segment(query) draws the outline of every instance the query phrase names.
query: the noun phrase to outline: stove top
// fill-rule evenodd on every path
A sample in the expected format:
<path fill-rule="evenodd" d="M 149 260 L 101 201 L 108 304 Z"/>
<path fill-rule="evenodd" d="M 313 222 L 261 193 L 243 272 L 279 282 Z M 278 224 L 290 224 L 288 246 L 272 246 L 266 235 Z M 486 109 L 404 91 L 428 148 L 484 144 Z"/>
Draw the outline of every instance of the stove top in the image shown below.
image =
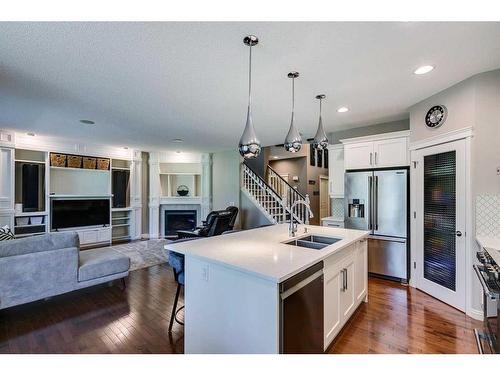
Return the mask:
<path fill-rule="evenodd" d="M 487 277 L 486 276 L 485 280 L 489 287 L 495 291 L 500 292 L 500 266 L 498 265 L 487 251 L 479 251 L 476 255 L 478 260 L 482 264 L 481 271 L 485 273 Z"/>

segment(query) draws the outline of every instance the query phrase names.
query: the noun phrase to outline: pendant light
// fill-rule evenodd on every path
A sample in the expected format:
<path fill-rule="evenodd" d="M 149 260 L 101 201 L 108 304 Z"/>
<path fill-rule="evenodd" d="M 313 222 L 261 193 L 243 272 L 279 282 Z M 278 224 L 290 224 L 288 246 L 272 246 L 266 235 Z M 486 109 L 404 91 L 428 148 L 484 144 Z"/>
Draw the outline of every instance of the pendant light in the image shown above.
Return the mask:
<path fill-rule="evenodd" d="M 287 77 L 292 79 L 292 113 L 290 127 L 287 135 L 284 142 L 284 146 L 286 150 L 293 153 L 297 152 L 301 149 L 302 143 L 302 139 L 294 123 L 295 122 L 294 103 L 294 83 L 295 79 L 299 77 L 299 72 L 290 72 Z"/>
<path fill-rule="evenodd" d="M 245 37 L 243 41 L 245 45 L 250 46 L 249 61 L 249 82 L 248 101 L 247 118 L 245 128 L 239 142 L 239 151 L 242 157 L 246 159 L 250 159 L 257 158 L 259 155 L 261 150 L 261 146 L 260 142 L 257 137 L 253 126 L 251 108 L 251 83 L 252 51 L 252 47 L 258 44 L 258 39 L 255 35 L 250 35 Z"/>
<path fill-rule="evenodd" d="M 321 94 L 316 96 L 316 99 L 319 99 L 320 107 L 318 128 L 315 136 L 313 142 L 313 147 L 318 150 L 323 150 L 327 148 L 329 142 L 323 127 L 321 113 L 322 115 L 322 100 L 326 98 L 326 95 Z"/>

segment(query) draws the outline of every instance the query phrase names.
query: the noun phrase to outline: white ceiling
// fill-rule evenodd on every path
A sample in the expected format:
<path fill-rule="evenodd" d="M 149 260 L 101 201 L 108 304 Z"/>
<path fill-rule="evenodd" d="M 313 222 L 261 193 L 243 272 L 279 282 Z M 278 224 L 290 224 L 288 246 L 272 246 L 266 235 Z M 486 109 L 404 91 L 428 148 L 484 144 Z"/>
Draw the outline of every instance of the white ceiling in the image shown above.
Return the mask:
<path fill-rule="evenodd" d="M 327 132 L 406 118 L 409 106 L 474 74 L 500 67 L 500 23 L 170 23 L 3 23 L 0 28 L 0 126 L 47 135 L 65 135 L 118 145 L 154 149 L 213 151 L 234 148 L 237 144 L 245 123 L 247 94 L 248 47 L 243 45 L 242 38 L 249 33 L 257 35 L 261 42 L 254 50 L 253 81 L 253 114 L 256 131 L 264 145 L 282 143 L 290 121 L 290 81 L 285 74 L 296 69 L 301 75 L 296 82 L 296 118 L 298 127 L 305 137 L 311 137 L 316 131 L 318 103 L 313 97 L 321 92 L 327 95 L 323 116 Z M 425 64 L 436 65 L 435 71 L 423 76 L 412 75 L 414 68 Z M 91 119 L 97 123 L 93 126 L 79 124 L 78 119 Z M 344 105 L 352 109 L 346 113 L 337 113 L 335 109 Z M 170 142 L 174 138 L 186 139 L 181 145 Z"/>

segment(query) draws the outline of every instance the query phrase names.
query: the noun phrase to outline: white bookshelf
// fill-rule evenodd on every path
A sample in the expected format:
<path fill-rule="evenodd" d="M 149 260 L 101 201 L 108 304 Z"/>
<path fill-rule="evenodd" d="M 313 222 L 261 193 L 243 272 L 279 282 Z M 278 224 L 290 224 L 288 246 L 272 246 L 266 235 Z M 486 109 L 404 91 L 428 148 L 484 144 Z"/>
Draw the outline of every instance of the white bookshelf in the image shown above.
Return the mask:
<path fill-rule="evenodd" d="M 133 212 L 132 208 L 113 208 L 111 218 L 112 236 L 111 238 L 113 242 L 131 240 L 134 226 L 132 212 Z"/>
<path fill-rule="evenodd" d="M 23 194 L 23 165 L 28 165 L 35 164 L 40 166 L 39 173 L 39 211 L 18 212 L 14 210 L 14 215 L 13 230 L 16 237 L 20 238 L 48 233 L 48 209 L 47 192 L 49 176 L 48 169 L 48 152 L 43 151 L 18 148 L 14 150 L 14 204 L 23 204 L 24 209 Z M 32 218 L 36 218 L 43 220 L 40 224 L 35 224 Z M 20 220 L 27 223 L 19 224 Z"/>

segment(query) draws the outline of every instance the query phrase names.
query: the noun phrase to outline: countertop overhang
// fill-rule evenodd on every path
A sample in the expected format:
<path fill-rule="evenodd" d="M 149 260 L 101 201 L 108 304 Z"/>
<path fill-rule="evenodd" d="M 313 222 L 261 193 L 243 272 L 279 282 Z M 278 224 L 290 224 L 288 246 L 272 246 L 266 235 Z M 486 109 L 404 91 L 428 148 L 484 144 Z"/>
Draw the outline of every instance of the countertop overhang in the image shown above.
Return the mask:
<path fill-rule="evenodd" d="M 308 225 L 299 225 L 296 236 L 292 238 L 288 233 L 288 224 L 278 224 L 266 227 L 230 233 L 224 235 L 183 242 L 166 244 L 165 249 L 183 254 L 188 257 L 195 257 L 278 283 L 283 281 L 314 264 L 321 261 L 369 235 L 369 231 L 365 231 Z M 286 241 L 303 237 L 312 234 L 341 238 L 341 240 L 320 250 L 311 249 L 285 244 Z M 309 232 L 304 233 L 305 226 Z"/>

